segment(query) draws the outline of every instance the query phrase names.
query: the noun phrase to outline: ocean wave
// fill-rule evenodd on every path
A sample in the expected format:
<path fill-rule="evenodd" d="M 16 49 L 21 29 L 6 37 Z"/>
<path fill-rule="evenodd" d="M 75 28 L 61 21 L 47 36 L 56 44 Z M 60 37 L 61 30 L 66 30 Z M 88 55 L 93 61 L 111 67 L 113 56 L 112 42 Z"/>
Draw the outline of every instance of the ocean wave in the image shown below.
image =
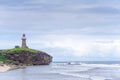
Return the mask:
<path fill-rule="evenodd" d="M 76 63 L 69 64 L 65 63 L 64 65 L 63 63 L 61 64 L 53 65 L 53 68 L 57 69 L 57 72 L 56 70 L 52 73 L 54 73 L 54 72 L 59 74 L 62 75 L 71 76 L 80 78 L 80 80 L 116 80 L 116 78 L 118 78 L 117 80 L 120 80 L 119 74 L 118 74 L 120 71 L 120 64 L 93 64 L 79 63 L 76 64 Z"/>
<path fill-rule="evenodd" d="M 92 67 L 116 67 L 120 68 L 120 64 L 87 64 L 83 63 L 82 65 L 81 63 L 81 66 L 85 66 Z"/>
<path fill-rule="evenodd" d="M 80 74 L 68 73 L 61 73 L 59 74 L 69 76 L 78 77 L 83 80 L 83 79 L 88 80 L 113 80 L 110 78 L 106 78 L 102 76 L 93 76 L 85 74 L 81 74 L 80 76 Z"/>
<path fill-rule="evenodd" d="M 69 76 L 77 77 L 87 79 L 89 80 L 90 78 L 90 76 L 88 75 L 82 75 L 71 73 L 63 72 L 58 74 Z"/>

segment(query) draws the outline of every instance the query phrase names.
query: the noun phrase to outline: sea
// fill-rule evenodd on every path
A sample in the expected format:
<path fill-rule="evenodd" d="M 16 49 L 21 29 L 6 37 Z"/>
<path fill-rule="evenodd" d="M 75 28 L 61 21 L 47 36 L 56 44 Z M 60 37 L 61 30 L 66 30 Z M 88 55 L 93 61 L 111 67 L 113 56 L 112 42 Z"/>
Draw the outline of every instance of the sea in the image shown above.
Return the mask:
<path fill-rule="evenodd" d="M 49 65 L 35 66 L 31 66 L 25 67 L 27 68 L 13 70 L 5 72 L 0 73 L 0 80 L 120 80 L 120 61 L 72 61 L 70 62 L 54 62 Z"/>

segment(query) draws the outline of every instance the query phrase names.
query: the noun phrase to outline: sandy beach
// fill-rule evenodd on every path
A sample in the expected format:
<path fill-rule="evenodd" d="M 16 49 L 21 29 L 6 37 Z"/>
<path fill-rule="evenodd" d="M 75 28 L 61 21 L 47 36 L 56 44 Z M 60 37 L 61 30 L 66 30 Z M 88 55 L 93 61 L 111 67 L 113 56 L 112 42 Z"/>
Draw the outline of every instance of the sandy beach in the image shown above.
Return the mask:
<path fill-rule="evenodd" d="M 0 66 L 0 72 L 5 72 L 11 69 L 12 69 L 12 67 L 8 65 L 3 64 L 1 65 Z"/>
<path fill-rule="evenodd" d="M 22 68 L 25 68 L 25 65 L 23 66 L 18 65 L 20 66 L 17 65 L 13 65 L 1 64 L 0 67 L 0 72 L 5 72 L 11 70 Z"/>

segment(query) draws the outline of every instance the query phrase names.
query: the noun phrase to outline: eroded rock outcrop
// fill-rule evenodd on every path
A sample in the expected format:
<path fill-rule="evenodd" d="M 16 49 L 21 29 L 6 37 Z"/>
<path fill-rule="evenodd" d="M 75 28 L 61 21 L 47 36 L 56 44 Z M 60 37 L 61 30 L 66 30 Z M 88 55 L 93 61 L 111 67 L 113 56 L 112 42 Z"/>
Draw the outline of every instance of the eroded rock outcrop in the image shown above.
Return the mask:
<path fill-rule="evenodd" d="M 51 63 L 52 61 L 52 56 L 51 56 L 44 52 L 39 52 L 41 51 L 37 52 L 31 52 L 23 51 L 19 53 L 10 53 L 6 55 L 5 54 L 5 58 L 6 58 L 12 61 L 11 64 L 18 65 L 47 65 Z"/>

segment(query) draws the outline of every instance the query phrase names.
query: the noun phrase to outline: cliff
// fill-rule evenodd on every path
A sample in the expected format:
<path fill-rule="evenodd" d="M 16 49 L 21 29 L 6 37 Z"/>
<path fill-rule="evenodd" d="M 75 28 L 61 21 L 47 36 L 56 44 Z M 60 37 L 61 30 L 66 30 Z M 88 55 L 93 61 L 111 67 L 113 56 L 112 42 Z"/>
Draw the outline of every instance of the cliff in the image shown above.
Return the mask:
<path fill-rule="evenodd" d="M 48 54 L 44 52 L 32 49 L 26 48 L 13 48 L 15 49 L 1 50 L 0 53 L 0 61 L 4 63 L 15 65 L 46 65 L 50 64 L 51 61 L 52 63 L 52 56 L 51 56 Z"/>

